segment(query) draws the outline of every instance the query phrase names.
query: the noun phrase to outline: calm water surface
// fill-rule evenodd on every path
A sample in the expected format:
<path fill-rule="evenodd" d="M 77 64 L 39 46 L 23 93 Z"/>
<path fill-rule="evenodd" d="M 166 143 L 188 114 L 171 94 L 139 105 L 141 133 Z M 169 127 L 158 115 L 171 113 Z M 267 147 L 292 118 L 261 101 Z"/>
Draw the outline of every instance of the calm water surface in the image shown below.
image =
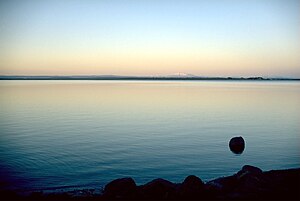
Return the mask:
<path fill-rule="evenodd" d="M 187 175 L 194 174 L 206 181 L 221 176 L 233 174 L 246 164 L 255 165 L 264 170 L 300 167 L 300 161 L 300 82 L 255 82 L 189 81 L 0 81 L 0 189 L 44 189 L 66 187 L 75 188 L 98 188 L 115 178 L 124 177 L 133 177 L 139 185 L 159 177 L 180 183 Z M 241 135 L 246 140 L 246 147 L 243 155 L 235 155 L 228 149 L 228 143 L 231 137 Z"/>

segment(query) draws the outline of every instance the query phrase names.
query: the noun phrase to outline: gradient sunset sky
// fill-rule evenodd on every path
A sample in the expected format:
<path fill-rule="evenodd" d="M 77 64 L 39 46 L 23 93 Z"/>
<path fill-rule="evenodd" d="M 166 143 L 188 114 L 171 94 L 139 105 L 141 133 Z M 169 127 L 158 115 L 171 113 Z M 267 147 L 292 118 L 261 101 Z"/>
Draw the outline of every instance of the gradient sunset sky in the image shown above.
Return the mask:
<path fill-rule="evenodd" d="M 137 75 L 154 76 L 167 75 L 182 72 L 202 76 L 277 76 L 300 77 L 300 0 L 171 0 L 44 0 L 0 0 L 0 75 L 97 75 L 101 74 L 110 75 Z"/>

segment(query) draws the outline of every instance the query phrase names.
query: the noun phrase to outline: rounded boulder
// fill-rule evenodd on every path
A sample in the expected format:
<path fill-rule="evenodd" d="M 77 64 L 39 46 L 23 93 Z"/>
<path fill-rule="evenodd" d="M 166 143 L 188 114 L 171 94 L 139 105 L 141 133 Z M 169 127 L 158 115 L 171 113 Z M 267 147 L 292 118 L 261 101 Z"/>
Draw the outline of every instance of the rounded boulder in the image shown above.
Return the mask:
<path fill-rule="evenodd" d="M 137 188 L 135 181 L 131 178 L 120 178 L 122 179 L 118 179 L 114 180 L 106 185 L 104 191 L 104 196 L 111 199 L 128 199 L 133 198 L 136 196 Z"/>
<path fill-rule="evenodd" d="M 241 137 L 234 137 L 230 140 L 229 145 L 230 150 L 234 153 L 236 154 L 240 154 L 244 151 L 245 147 L 245 143 L 244 139 L 240 136 Z"/>

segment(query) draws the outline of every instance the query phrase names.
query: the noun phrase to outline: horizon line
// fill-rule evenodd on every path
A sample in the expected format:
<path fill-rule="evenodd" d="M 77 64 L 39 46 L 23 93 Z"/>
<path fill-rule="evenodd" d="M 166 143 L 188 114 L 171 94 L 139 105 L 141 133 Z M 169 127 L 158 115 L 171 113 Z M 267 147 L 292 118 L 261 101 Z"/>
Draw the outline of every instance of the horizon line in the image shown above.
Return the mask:
<path fill-rule="evenodd" d="M 265 76 L 200 76 L 188 74 L 186 75 L 171 75 L 149 76 L 145 76 L 123 75 L 0 75 L 0 80 L 293 80 L 300 81 L 300 77 L 287 77 L 273 76 L 269 77 Z"/>

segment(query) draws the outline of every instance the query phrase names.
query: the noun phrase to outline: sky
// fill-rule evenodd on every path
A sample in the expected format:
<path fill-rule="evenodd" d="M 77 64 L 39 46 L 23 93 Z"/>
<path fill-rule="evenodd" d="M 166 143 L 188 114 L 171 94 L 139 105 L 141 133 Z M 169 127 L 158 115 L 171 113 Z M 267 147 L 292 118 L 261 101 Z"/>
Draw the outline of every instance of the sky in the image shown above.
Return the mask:
<path fill-rule="evenodd" d="M 181 72 L 201 76 L 271 76 L 300 77 L 300 0 L 171 0 L 44 0 L 0 0 L 0 75 L 119 75 L 152 76 L 170 75 Z"/>

